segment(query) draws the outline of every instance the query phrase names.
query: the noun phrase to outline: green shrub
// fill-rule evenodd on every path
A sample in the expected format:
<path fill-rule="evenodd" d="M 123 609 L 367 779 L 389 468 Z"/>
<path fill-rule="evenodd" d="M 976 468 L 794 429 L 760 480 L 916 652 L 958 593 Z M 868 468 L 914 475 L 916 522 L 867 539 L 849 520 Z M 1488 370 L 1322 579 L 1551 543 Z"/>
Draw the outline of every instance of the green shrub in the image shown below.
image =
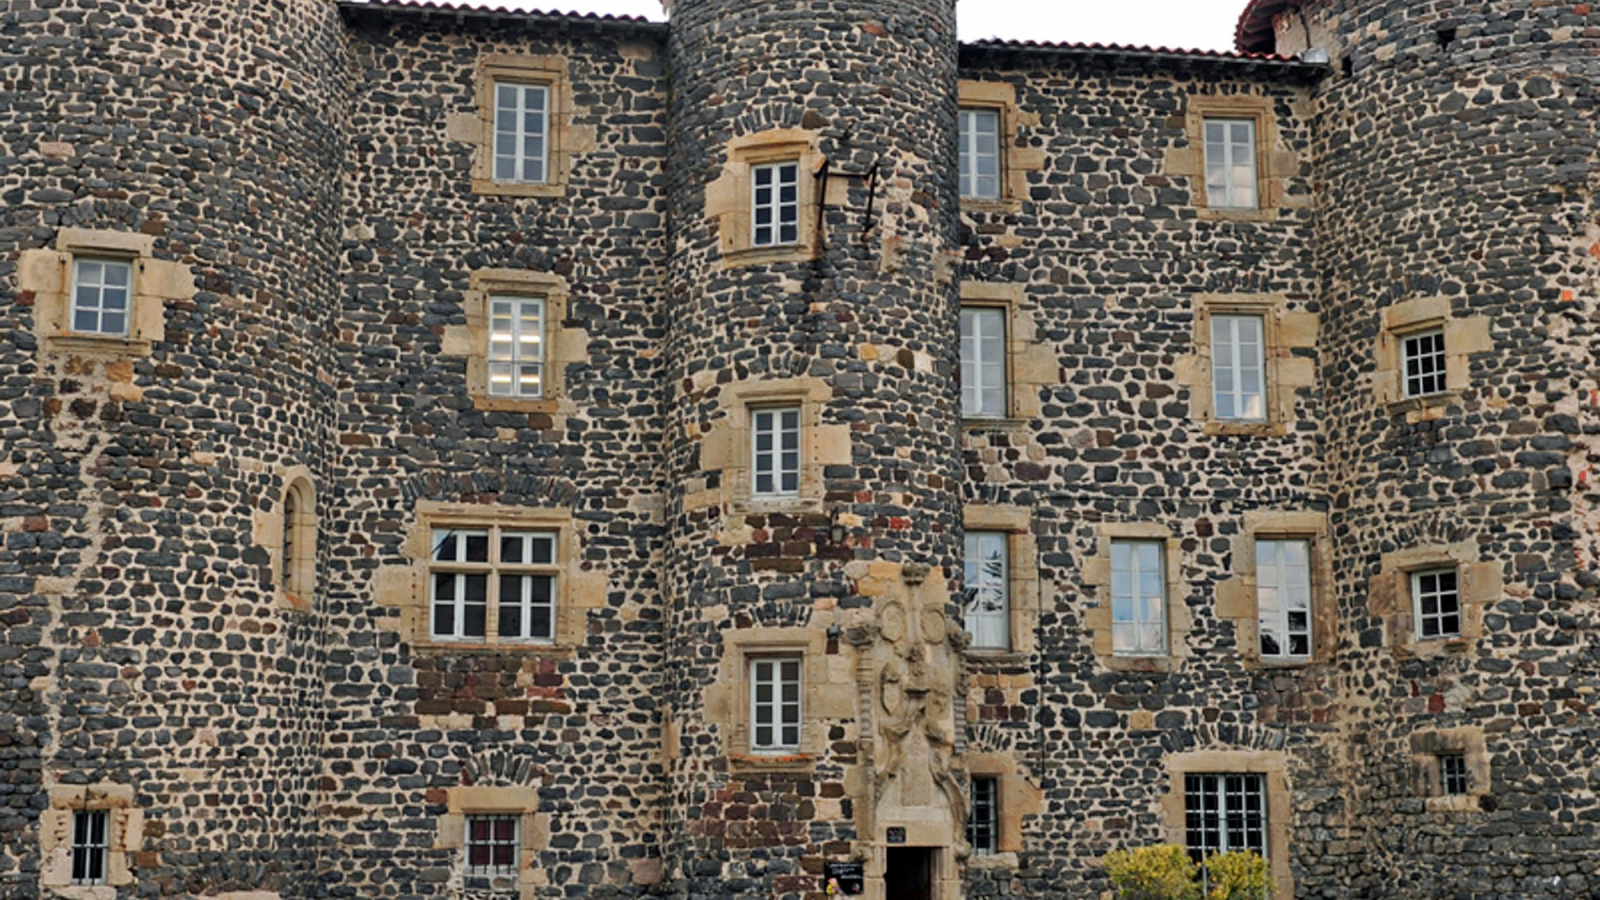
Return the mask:
<path fill-rule="evenodd" d="M 1204 862 L 1207 886 L 1205 900 L 1268 900 L 1271 896 L 1271 883 L 1266 862 L 1262 856 L 1251 851 L 1232 851 L 1225 854 L 1212 854 Z"/>
<path fill-rule="evenodd" d="M 1121 900 L 1202 900 L 1201 889 L 1196 881 L 1197 868 L 1183 847 L 1172 845 L 1154 845 L 1127 851 L 1114 851 L 1106 855 L 1105 868 Z"/>

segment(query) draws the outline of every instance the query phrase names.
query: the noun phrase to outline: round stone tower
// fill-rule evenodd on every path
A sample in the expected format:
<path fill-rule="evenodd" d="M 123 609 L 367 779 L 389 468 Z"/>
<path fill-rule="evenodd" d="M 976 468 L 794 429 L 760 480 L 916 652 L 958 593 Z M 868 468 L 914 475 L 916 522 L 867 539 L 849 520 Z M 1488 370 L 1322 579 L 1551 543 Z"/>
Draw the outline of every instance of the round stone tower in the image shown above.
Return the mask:
<path fill-rule="evenodd" d="M 817 0 L 752 4 L 735 0 L 676 0 L 672 5 L 673 135 L 667 192 L 672 199 L 669 365 L 669 582 L 673 640 L 670 703 L 676 858 L 691 891 L 808 891 L 824 862 L 863 862 L 870 894 L 914 869 L 953 893 L 962 847 L 965 789 L 958 734 L 960 619 L 954 600 L 961 575 L 957 366 L 959 303 L 948 265 L 956 218 L 956 32 L 953 0 Z"/>
<path fill-rule="evenodd" d="M 1571 700 L 1593 690 L 1594 656 L 1582 646 L 1593 627 L 1596 523 L 1583 473 L 1593 464 L 1595 363 L 1600 215 L 1595 203 L 1596 98 L 1600 90 L 1600 17 L 1585 4 L 1514 1 L 1428 4 L 1394 0 L 1324 0 L 1302 4 L 1257 0 L 1241 21 L 1241 47 L 1293 55 L 1318 47 L 1332 59 L 1317 118 L 1323 369 L 1342 617 L 1349 627 L 1341 657 L 1352 677 L 1346 692 L 1367 745 L 1354 759 L 1357 896 L 1434 897 L 1470 889 L 1485 896 L 1570 897 L 1592 892 L 1592 854 L 1582 847 L 1572 809 L 1595 806 L 1570 792 L 1568 760 L 1594 758 L 1594 730 L 1572 726 L 1593 713 Z M 1465 758 L 1465 792 L 1452 792 L 1439 775 L 1447 757 Z M 1509 844 L 1488 839 L 1499 832 L 1520 835 Z"/>
<path fill-rule="evenodd" d="M 21 61 L 0 96 L 0 190 L 1 354 L 13 374 L 0 405 L 8 446 L 4 475 L 28 489 L 10 494 L 4 516 L 28 523 L 1 553 L 8 609 L 28 609 L 31 628 L 13 638 L 0 719 L 23 729 L 0 739 L 13 796 L 29 795 L 0 816 L 0 844 L 43 851 L 0 867 L 45 889 L 67 884 L 73 810 L 108 810 L 106 883 L 154 885 L 173 896 L 259 888 L 299 897 L 313 890 L 315 792 L 320 763 L 320 653 L 314 544 L 302 551 L 310 579 L 285 590 L 280 519 L 287 483 L 303 478 L 308 506 L 331 473 L 335 357 L 343 35 L 332 0 L 69 1 L 0 10 L 0 60 Z M 109 304 L 127 312 L 87 326 L 68 298 L 98 281 L 100 269 L 128 272 Z"/>

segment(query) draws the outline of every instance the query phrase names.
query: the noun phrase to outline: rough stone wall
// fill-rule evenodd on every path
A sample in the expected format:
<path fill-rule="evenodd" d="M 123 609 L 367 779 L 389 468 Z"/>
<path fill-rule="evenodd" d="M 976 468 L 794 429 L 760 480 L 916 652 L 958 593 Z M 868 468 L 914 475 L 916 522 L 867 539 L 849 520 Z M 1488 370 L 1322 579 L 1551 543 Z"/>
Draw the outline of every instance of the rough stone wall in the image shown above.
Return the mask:
<path fill-rule="evenodd" d="M 318 378 L 332 363 L 338 149 L 344 114 L 336 77 L 342 50 L 341 27 L 331 4 L 299 0 L 190 5 L 138 0 L 0 5 L 0 362 L 5 459 L 0 462 L 0 618 L 4 690 L 0 694 L 0 895 L 31 898 L 39 891 L 39 817 L 49 791 L 111 781 L 132 788 L 148 842 L 134 858 L 142 891 L 165 894 L 213 892 L 246 886 L 305 891 L 314 867 L 315 818 L 308 813 L 320 758 L 320 640 L 316 617 L 277 610 L 265 557 L 251 541 L 252 512 L 282 491 L 273 472 L 291 462 L 330 475 L 332 389 Z M 151 353 L 128 358 L 40 347 L 31 293 L 16 290 L 23 252 L 50 248 L 65 226 L 152 236 L 155 256 L 192 272 L 192 298 L 168 301 Z"/>
<path fill-rule="evenodd" d="M 1587 4 L 1502 3 L 1315 3 L 1307 10 L 1318 32 L 1335 35 L 1334 59 L 1349 59 L 1348 76 L 1325 84 L 1317 100 L 1316 151 L 1324 214 L 1318 228 L 1329 462 L 1341 560 L 1341 611 L 1351 630 L 1341 660 L 1363 742 L 1352 751 L 1361 773 L 1351 797 L 1362 831 L 1352 897 L 1579 897 L 1596 890 L 1593 696 L 1597 686 L 1593 555 L 1574 480 L 1590 463 L 1580 435 L 1594 441 L 1594 316 L 1596 16 Z M 1366 581 L 1386 551 L 1466 539 L 1504 575 L 1505 595 L 1486 611 L 1482 636 L 1460 653 L 1425 659 L 1402 657 L 1371 611 Z M 1382 310 L 1398 302 L 1447 296 L 1452 315 L 1488 319 L 1493 351 L 1471 357 L 1470 382 L 1454 403 L 1422 414 L 1399 414 L 1373 402 L 1371 345 Z M 1476 810 L 1440 813 L 1426 809 L 1409 777 L 1408 743 L 1414 734 L 1456 726 L 1477 726 L 1485 732 L 1493 784 Z"/>
<path fill-rule="evenodd" d="M 348 27 L 353 67 L 340 260 L 344 286 L 339 352 L 339 495 L 324 517 L 329 557 L 326 783 L 318 807 L 328 845 L 326 888 L 338 895 L 372 897 L 450 896 L 461 891 L 460 850 L 440 845 L 440 823 L 453 788 L 533 788 L 550 835 L 533 860 L 537 896 L 571 896 L 608 884 L 622 897 L 646 890 L 661 856 L 660 675 L 666 650 L 659 577 L 662 555 L 660 481 L 664 249 L 665 49 L 651 31 L 585 30 L 488 18 L 352 16 Z M 570 510 L 576 555 L 595 583 L 571 651 L 418 649 L 402 642 L 399 611 L 410 582 L 391 577 L 411 566 L 402 546 L 421 502 L 460 503 L 482 508 Z M 467 361 L 448 342 L 463 327 L 472 272 L 510 268 L 559 276 L 570 285 L 564 330 L 587 333 L 586 358 L 562 372 L 566 404 L 558 412 L 478 409 L 467 383 Z M 577 113 L 573 128 L 592 129 L 595 146 L 574 158 L 564 197 L 507 197 L 472 193 L 473 146 L 456 124 L 476 115 L 475 75 L 487 54 L 563 57 Z"/>

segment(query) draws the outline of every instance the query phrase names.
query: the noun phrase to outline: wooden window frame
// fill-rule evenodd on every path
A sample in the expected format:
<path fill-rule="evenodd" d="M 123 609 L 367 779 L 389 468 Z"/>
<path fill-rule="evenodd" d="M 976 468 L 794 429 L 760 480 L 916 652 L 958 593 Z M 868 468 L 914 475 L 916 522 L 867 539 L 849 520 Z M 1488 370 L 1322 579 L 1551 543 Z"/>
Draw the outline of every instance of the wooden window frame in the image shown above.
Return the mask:
<path fill-rule="evenodd" d="M 1204 181 L 1208 207 L 1219 210 L 1255 211 L 1261 208 L 1261 186 L 1260 171 L 1263 161 L 1263 152 L 1257 133 L 1260 126 L 1257 116 L 1203 115 L 1202 120 L 1202 149 L 1205 171 Z M 1233 125 L 1246 125 L 1249 129 L 1249 140 L 1246 152 L 1250 166 L 1250 204 L 1216 203 L 1211 195 L 1213 185 L 1210 181 L 1211 157 L 1211 142 L 1209 138 L 1209 131 L 1212 125 L 1221 125 L 1227 130 L 1223 142 L 1224 157 L 1222 161 L 1225 175 L 1224 187 L 1228 192 L 1230 200 L 1239 187 L 1235 185 L 1233 167 L 1236 163 L 1235 155 L 1240 149 L 1233 139 L 1231 131 Z"/>
<path fill-rule="evenodd" d="M 958 110 L 958 132 L 961 137 L 958 155 L 958 183 L 965 182 L 976 186 L 981 175 L 977 170 L 977 164 L 983 156 L 976 146 L 978 132 L 969 128 L 969 123 L 974 123 L 979 116 L 993 116 L 995 143 L 993 157 L 995 165 L 993 194 L 959 191 L 962 202 L 999 202 L 1005 197 L 1005 155 L 1003 150 L 1005 133 L 1006 116 L 1004 106 L 980 106 L 964 104 Z"/>
<path fill-rule="evenodd" d="M 552 82 L 537 80 L 516 80 L 502 77 L 493 79 L 491 86 L 492 104 L 491 156 L 495 182 L 504 185 L 546 185 L 550 183 L 551 166 L 552 102 L 555 93 Z M 503 155 L 499 151 L 499 140 L 502 135 L 499 120 L 503 108 L 500 101 L 501 90 L 506 88 L 515 90 L 518 102 L 516 108 L 519 119 L 515 132 L 518 142 L 515 151 L 510 158 L 518 173 L 517 177 L 501 178 L 499 170 Z M 540 178 L 522 178 L 532 157 L 525 153 L 525 142 L 527 135 L 524 131 L 522 117 L 528 112 L 525 102 L 531 89 L 542 93 L 540 146 L 541 152 L 538 158 Z"/>
<path fill-rule="evenodd" d="M 1270 420 L 1270 395 L 1267 342 L 1270 331 L 1266 312 L 1222 310 L 1215 310 L 1209 317 L 1212 333 L 1211 354 L 1212 407 L 1218 422 L 1241 423 L 1264 423 Z M 1219 363 L 1220 349 L 1217 334 L 1219 322 L 1254 321 L 1259 325 L 1253 361 L 1258 380 L 1258 391 L 1253 395 L 1245 393 L 1242 387 L 1243 377 L 1248 368 L 1240 358 L 1244 344 L 1236 324 L 1231 330 L 1233 340 L 1228 344 L 1229 354 L 1233 362 L 1229 376 L 1234 386 L 1229 397 L 1237 413 L 1226 417 L 1219 412 L 1222 393 L 1219 387 L 1224 369 Z M 1253 416 L 1237 414 L 1244 402 L 1253 396 L 1259 405 L 1261 415 Z"/>
<path fill-rule="evenodd" d="M 431 528 L 433 545 L 436 551 L 438 532 L 447 531 L 456 536 L 483 531 L 487 547 L 487 561 L 439 560 L 430 555 L 427 567 L 429 626 L 429 641 L 438 644 L 466 644 L 488 646 L 553 646 L 556 641 L 557 622 L 560 615 L 562 534 L 559 530 L 521 527 L 493 522 L 481 526 L 470 524 L 436 523 Z M 547 577 L 551 579 L 551 637 L 522 637 L 508 638 L 500 634 L 500 614 L 503 604 L 501 593 L 504 579 L 509 576 Z M 466 604 L 463 597 L 453 598 L 455 627 L 450 635 L 439 634 L 435 629 L 437 575 L 454 575 L 458 577 L 481 575 L 485 577 L 484 636 L 460 634 Z M 503 539 L 509 534 L 548 538 L 553 557 L 549 563 L 507 563 L 502 559 Z"/>
<path fill-rule="evenodd" d="M 752 755 L 775 756 L 787 756 L 800 753 L 804 743 L 805 721 L 805 653 L 790 652 L 752 653 L 746 657 L 746 681 L 749 697 L 748 750 Z M 774 740 L 764 744 L 758 741 L 758 722 L 763 705 L 757 695 L 762 680 L 758 674 L 759 667 L 770 666 L 773 674 L 771 685 L 774 690 L 772 699 L 765 705 L 771 708 Z M 791 683 L 796 687 L 798 720 L 793 726 L 797 737 L 793 743 L 783 740 L 785 730 L 790 726 L 781 719 L 785 708 L 788 704 L 782 699 L 781 692 Z M 794 663 L 797 676 L 792 683 L 784 678 L 783 667 L 789 663 Z"/>
<path fill-rule="evenodd" d="M 971 609 L 964 610 L 964 628 L 974 637 L 969 649 L 980 651 L 990 651 L 1004 653 L 1012 651 L 1014 645 L 1011 622 L 1012 600 L 1012 583 L 1011 536 L 1008 532 L 996 530 L 968 530 L 965 535 L 965 555 L 967 572 L 966 587 L 969 598 L 974 588 L 972 584 L 974 569 L 971 544 L 974 539 L 990 538 L 998 542 L 1001 548 L 1001 559 L 1002 569 L 999 576 L 1001 607 L 998 613 L 979 613 L 980 616 L 991 616 L 1002 621 L 1005 641 L 1002 645 L 978 643 L 977 633 L 973 631 L 971 618 L 974 614 Z"/>
<path fill-rule="evenodd" d="M 750 431 L 750 497 L 753 502 L 794 500 L 800 497 L 804 480 L 806 439 L 805 410 L 803 402 L 775 402 L 754 405 L 749 409 Z M 785 452 L 784 439 L 791 433 L 796 439 L 798 458 L 797 467 L 792 472 L 782 463 Z M 773 488 L 763 492 L 759 487 L 763 474 L 770 474 Z M 785 427 L 783 420 L 788 413 L 794 413 L 796 424 L 792 430 Z M 770 450 L 764 454 L 760 447 L 762 436 L 770 436 L 772 442 Z M 795 487 L 791 490 L 785 488 L 785 479 L 792 474 Z M 764 417 L 774 426 L 769 430 L 760 427 Z M 771 472 L 767 473 L 763 468 L 764 462 L 771 462 Z"/>
<path fill-rule="evenodd" d="M 484 353 L 487 366 L 487 393 L 490 398 L 537 401 L 545 399 L 546 374 L 551 367 L 548 362 L 549 334 L 548 310 L 550 305 L 546 297 L 538 295 L 495 293 L 487 296 L 488 312 L 486 343 Z M 539 329 L 537 366 L 539 373 L 537 390 L 528 393 L 522 390 L 521 367 L 527 364 L 527 360 L 521 355 L 522 341 L 523 306 L 537 305 Z M 509 342 L 509 357 L 500 359 L 495 353 L 495 325 L 497 304 L 509 304 L 511 311 L 510 320 L 512 324 Z M 496 391 L 494 369 L 497 365 L 509 365 L 511 369 L 510 391 Z"/>

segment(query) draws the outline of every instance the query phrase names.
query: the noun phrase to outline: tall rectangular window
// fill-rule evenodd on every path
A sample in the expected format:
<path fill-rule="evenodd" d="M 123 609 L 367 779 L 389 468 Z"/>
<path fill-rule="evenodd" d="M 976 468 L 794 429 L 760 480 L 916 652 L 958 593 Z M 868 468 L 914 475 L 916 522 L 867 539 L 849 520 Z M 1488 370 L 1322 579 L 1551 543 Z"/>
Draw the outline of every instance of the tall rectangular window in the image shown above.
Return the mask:
<path fill-rule="evenodd" d="M 125 336 L 128 332 L 129 305 L 131 290 L 132 264 L 128 261 L 100 259 L 76 259 L 73 265 L 73 282 L 71 298 L 71 329 L 74 333 L 113 336 Z"/>
<path fill-rule="evenodd" d="M 1185 795 L 1186 845 L 1191 857 L 1198 862 L 1210 854 L 1237 851 L 1252 851 L 1265 858 L 1267 854 L 1267 802 L 1264 776 L 1259 774 L 1233 773 L 1193 773 L 1185 775 Z"/>
<path fill-rule="evenodd" d="M 1459 637 L 1461 633 L 1461 612 L 1457 569 L 1438 569 L 1415 572 L 1411 574 L 1411 588 L 1417 625 L 1417 635 L 1423 639 L 1433 639 Z"/>
<path fill-rule="evenodd" d="M 1310 658 L 1312 643 L 1310 562 L 1310 542 L 1303 539 L 1257 540 L 1256 545 L 1258 626 L 1260 655 L 1263 660 L 1293 660 Z"/>
<path fill-rule="evenodd" d="M 103 884 L 106 878 L 109 814 L 107 810 L 78 810 L 73 813 L 73 839 L 71 851 L 71 880 L 73 884 L 88 885 Z"/>
<path fill-rule="evenodd" d="M 999 418 L 1007 414 L 1006 311 L 1000 308 L 962 307 L 960 315 L 960 358 L 962 389 L 962 415 L 971 418 Z"/>
<path fill-rule="evenodd" d="M 1434 329 L 1404 336 L 1401 340 L 1404 393 L 1406 397 L 1419 397 L 1444 392 L 1446 388 L 1446 359 L 1443 329 Z"/>
<path fill-rule="evenodd" d="M 999 780 L 994 777 L 973 776 L 971 780 L 970 815 L 968 826 L 968 840 L 974 854 L 980 856 L 989 856 L 998 852 L 999 820 Z"/>
<path fill-rule="evenodd" d="M 798 656 L 753 658 L 750 662 L 750 748 L 753 752 L 766 753 L 797 752 L 801 743 L 801 723 L 802 659 Z"/>
<path fill-rule="evenodd" d="M 801 408 L 797 406 L 757 408 L 751 412 L 751 432 L 753 495 L 759 497 L 793 496 L 799 494 L 801 463 Z"/>
<path fill-rule="evenodd" d="M 999 148 L 1000 115 L 997 109 L 961 109 L 959 115 L 959 177 L 960 195 L 965 198 L 982 199 L 998 199 L 1000 195 L 999 184 L 1000 165 Z"/>
<path fill-rule="evenodd" d="M 973 647 L 981 649 L 1010 649 L 1009 597 L 1009 537 L 1006 533 L 969 531 L 965 537 L 965 628 L 973 637 Z"/>
<path fill-rule="evenodd" d="M 799 243 L 799 166 L 797 162 L 780 163 L 753 166 L 751 170 L 752 197 L 751 242 L 755 247 L 788 245 Z"/>
<path fill-rule="evenodd" d="M 1218 420 L 1262 420 L 1266 418 L 1265 395 L 1264 319 L 1260 316 L 1241 315 L 1215 315 L 1211 317 L 1214 408 Z"/>
<path fill-rule="evenodd" d="M 1469 791 L 1469 781 L 1466 757 L 1464 753 L 1444 753 L 1437 756 L 1440 774 L 1441 791 L 1445 795 L 1466 795 Z"/>
<path fill-rule="evenodd" d="M 1117 655 L 1141 656 L 1162 655 L 1167 651 L 1165 548 L 1160 541 L 1113 540 L 1111 554 L 1113 651 Z"/>
<path fill-rule="evenodd" d="M 493 616 L 501 642 L 550 642 L 555 636 L 558 535 L 553 532 L 512 530 L 495 527 L 483 529 L 440 527 L 432 531 L 433 549 L 430 557 L 431 633 L 434 640 L 481 641 L 487 638 L 487 624 Z"/>
<path fill-rule="evenodd" d="M 491 396 L 538 398 L 543 396 L 544 300 L 536 298 L 491 297 L 490 302 L 489 343 L 487 356 L 489 392 Z"/>
<path fill-rule="evenodd" d="M 466 819 L 466 838 L 464 842 L 468 874 L 475 875 L 513 874 L 517 872 L 520 852 L 520 817 L 513 815 L 468 815 Z"/>
<path fill-rule="evenodd" d="M 494 86 L 495 103 L 494 154 L 494 172 L 496 181 L 539 184 L 548 181 L 549 113 L 549 86 L 497 81 Z"/>
<path fill-rule="evenodd" d="M 1208 205 L 1215 208 L 1252 209 L 1258 207 L 1257 188 L 1256 123 L 1253 119 L 1230 119 L 1208 118 L 1204 120 L 1205 160 Z"/>

